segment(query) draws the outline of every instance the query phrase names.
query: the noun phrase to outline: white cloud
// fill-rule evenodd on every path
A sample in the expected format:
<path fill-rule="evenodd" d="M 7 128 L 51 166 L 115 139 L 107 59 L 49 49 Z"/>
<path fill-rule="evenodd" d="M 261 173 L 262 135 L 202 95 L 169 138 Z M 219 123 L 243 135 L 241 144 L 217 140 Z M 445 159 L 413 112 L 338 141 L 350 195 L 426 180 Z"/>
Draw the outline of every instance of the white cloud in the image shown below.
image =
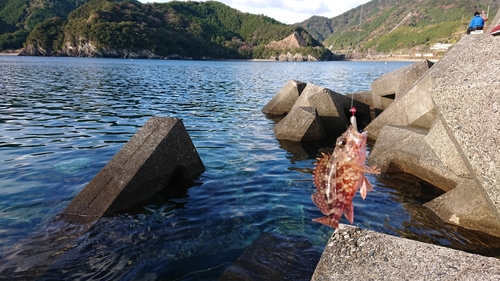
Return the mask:
<path fill-rule="evenodd" d="M 343 1 L 333 0 L 219 0 L 219 1 L 231 7 L 239 10 L 243 12 L 247 12 L 253 14 L 263 14 L 284 23 L 291 24 L 303 21 L 314 15 L 323 16 L 330 18 L 334 17 L 347 11 L 370 1 L 371 0 L 347 0 Z M 170 2 L 167 0 L 139 0 L 144 3 L 149 2 Z"/>

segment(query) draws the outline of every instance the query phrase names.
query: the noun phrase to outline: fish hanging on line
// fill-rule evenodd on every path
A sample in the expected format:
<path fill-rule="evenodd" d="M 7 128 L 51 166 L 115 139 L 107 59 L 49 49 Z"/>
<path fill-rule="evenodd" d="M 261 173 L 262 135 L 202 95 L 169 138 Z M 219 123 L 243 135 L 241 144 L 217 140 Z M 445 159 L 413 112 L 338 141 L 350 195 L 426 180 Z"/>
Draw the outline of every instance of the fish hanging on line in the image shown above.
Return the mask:
<path fill-rule="evenodd" d="M 336 140 L 336 145 L 332 154 L 326 154 L 322 153 L 323 158 L 318 158 L 313 178 L 317 190 L 312 196 L 312 201 L 326 217 L 312 219 L 317 222 L 336 228 L 343 213 L 352 225 L 354 218 L 353 205 L 352 200 L 359 188 L 361 196 L 365 200 L 366 193 L 374 189 L 366 177 L 364 173 L 377 174 L 381 172 L 375 166 L 371 168 L 365 165 L 367 133 L 366 131 L 360 132 L 357 130 L 356 119 L 354 115 L 355 109 L 352 108 L 353 115 L 351 118 L 351 124 L 347 130 Z"/>

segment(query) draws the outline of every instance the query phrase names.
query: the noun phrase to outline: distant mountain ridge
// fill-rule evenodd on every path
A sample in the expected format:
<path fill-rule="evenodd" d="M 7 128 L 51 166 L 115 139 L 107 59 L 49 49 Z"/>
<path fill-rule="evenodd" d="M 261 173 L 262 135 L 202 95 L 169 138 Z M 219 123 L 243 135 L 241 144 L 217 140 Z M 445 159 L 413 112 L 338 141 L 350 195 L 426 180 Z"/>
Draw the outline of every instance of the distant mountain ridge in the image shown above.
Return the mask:
<path fill-rule="evenodd" d="M 217 1 L 198 2 L 194 1 L 143 4 L 134 0 L 5 0 L 0 2 L 0 51 L 24 48 L 24 53 L 30 55 L 99 56 L 107 57 L 190 58 L 200 59 L 207 58 L 256 58 L 292 60 L 326 60 L 342 58 L 331 53 L 342 53 L 352 57 L 381 53 L 385 54 L 427 52 L 434 43 L 455 43 L 465 34 L 465 30 L 473 12 L 490 9 L 490 18 L 494 17 L 500 5 L 500 0 L 416 0 L 373 0 L 333 18 L 314 16 L 296 25 L 285 25 L 269 17 L 241 12 Z"/>
<path fill-rule="evenodd" d="M 239 59 L 258 58 L 318 60 L 327 60 L 338 59 L 333 54 L 301 27 L 282 24 L 269 17 L 241 12 L 217 1 L 198 2 L 190 1 L 186 2 L 176 1 L 165 3 L 152 3 L 146 4 L 133 0 L 90 0 L 79 6 L 66 15 L 47 18 L 37 24 L 31 29 L 22 28 L 22 17 L 18 18 L 17 25 L 26 37 L 22 54 L 48 56 L 115 57 L 220 59 L 235 58 Z M 291 45 L 271 44 L 282 40 L 292 34 L 300 44 Z M 50 6 L 53 0 L 34 0 Z M 7 6 L 12 6 L 11 2 L 19 3 L 24 0 L 10 0 Z"/>
<path fill-rule="evenodd" d="M 298 24 L 318 40 L 335 51 L 355 51 L 367 54 L 381 52 L 387 53 L 417 51 L 421 49 L 428 49 L 435 43 L 456 43 L 464 34 L 470 19 L 475 11 L 490 10 L 489 18 L 493 19 L 500 6 L 500 0 L 416 0 L 373 0 L 333 18 L 329 18 L 314 16 Z"/>

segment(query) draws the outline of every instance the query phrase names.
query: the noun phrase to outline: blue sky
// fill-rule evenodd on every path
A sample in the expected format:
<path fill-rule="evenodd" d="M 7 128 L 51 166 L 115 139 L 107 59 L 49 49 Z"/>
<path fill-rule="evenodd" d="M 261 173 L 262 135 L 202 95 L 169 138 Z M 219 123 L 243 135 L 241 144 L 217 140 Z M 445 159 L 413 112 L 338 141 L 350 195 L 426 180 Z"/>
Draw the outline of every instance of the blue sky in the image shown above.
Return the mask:
<path fill-rule="evenodd" d="M 218 1 L 238 10 L 254 14 L 263 14 L 284 23 L 291 24 L 303 21 L 314 15 L 323 16 L 330 18 L 334 17 L 342 13 L 365 3 L 369 2 L 369 0 L 346 0 L 342 1 L 336 0 L 218 0 Z M 154 2 L 169 2 L 169 0 L 139 0 L 143 3 Z"/>

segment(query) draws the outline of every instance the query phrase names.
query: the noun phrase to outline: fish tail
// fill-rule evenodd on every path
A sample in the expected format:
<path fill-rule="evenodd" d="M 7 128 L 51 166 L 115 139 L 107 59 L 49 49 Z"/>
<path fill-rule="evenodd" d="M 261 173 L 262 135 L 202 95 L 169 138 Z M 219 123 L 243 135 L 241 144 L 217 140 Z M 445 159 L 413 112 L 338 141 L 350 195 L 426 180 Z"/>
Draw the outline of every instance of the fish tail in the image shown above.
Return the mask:
<path fill-rule="evenodd" d="M 315 222 L 317 222 L 334 228 L 338 228 L 338 217 L 336 220 L 336 218 L 332 216 L 329 216 L 327 217 L 316 218 L 312 220 Z"/>

